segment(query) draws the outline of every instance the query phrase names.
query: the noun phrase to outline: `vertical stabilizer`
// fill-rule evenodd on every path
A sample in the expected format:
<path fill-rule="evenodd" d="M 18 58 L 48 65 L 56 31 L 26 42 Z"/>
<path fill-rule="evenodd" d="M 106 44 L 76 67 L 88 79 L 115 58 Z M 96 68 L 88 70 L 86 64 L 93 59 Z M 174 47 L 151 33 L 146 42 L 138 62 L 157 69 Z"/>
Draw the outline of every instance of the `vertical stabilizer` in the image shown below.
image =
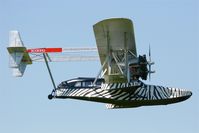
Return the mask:
<path fill-rule="evenodd" d="M 15 77 L 22 77 L 26 67 L 26 64 L 22 63 L 20 63 L 17 68 L 12 68 L 12 75 Z"/>
<path fill-rule="evenodd" d="M 9 47 L 24 47 L 23 43 L 21 39 L 20 34 L 18 31 L 10 31 L 9 36 Z"/>
<path fill-rule="evenodd" d="M 17 68 L 20 64 L 23 57 L 24 53 L 20 52 L 14 52 L 10 54 L 9 59 L 9 66 L 12 68 Z"/>
<path fill-rule="evenodd" d="M 21 39 L 20 35 L 18 31 L 10 31 L 9 36 L 9 47 L 7 48 L 9 53 L 9 66 L 12 70 L 13 72 L 13 76 L 18 77 L 22 77 L 25 70 L 27 64 L 32 64 L 31 58 L 30 57 L 26 50 L 26 46 L 25 48 L 24 45 Z"/>

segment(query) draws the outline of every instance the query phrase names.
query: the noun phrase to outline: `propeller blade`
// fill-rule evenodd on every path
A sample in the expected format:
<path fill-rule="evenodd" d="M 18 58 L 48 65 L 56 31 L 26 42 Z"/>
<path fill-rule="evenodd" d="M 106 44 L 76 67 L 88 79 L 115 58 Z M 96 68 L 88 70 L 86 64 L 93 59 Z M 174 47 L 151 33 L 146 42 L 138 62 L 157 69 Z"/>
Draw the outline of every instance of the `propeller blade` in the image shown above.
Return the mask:
<path fill-rule="evenodd" d="M 151 74 L 155 72 L 156 71 L 152 71 L 151 68 L 151 66 L 155 64 L 156 63 L 152 62 L 151 57 L 151 48 L 149 43 L 149 54 L 148 52 L 149 59 L 148 63 L 149 69 L 148 71 L 149 75 L 149 81 L 151 81 Z"/>
<path fill-rule="evenodd" d="M 149 64 L 149 81 L 151 81 L 151 64 Z"/>
<path fill-rule="evenodd" d="M 149 46 L 149 62 L 151 62 L 151 52 L 150 43 Z"/>

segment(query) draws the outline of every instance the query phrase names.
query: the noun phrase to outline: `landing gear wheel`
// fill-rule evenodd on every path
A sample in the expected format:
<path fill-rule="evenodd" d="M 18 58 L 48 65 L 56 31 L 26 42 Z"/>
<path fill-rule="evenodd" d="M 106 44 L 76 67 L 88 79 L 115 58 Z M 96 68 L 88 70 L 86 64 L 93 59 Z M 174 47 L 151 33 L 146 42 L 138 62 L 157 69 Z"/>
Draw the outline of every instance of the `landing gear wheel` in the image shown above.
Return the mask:
<path fill-rule="evenodd" d="M 52 94 L 49 94 L 48 97 L 49 101 L 50 100 L 53 98 Z"/>

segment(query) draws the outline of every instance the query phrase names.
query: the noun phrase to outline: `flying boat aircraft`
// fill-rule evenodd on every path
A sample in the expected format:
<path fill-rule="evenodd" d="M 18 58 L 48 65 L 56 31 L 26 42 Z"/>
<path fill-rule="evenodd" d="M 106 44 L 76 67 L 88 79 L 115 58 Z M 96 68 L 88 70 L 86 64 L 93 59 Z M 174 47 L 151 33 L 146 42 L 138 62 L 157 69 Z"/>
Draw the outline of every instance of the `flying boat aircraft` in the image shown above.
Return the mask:
<path fill-rule="evenodd" d="M 149 60 L 146 59 L 146 55 L 137 55 L 133 23 L 130 19 L 122 18 L 113 18 L 100 21 L 93 26 L 97 47 L 98 48 L 43 48 L 27 49 L 24 45 L 21 39 L 18 31 L 11 31 L 8 50 L 10 57 L 10 66 L 13 71 L 13 75 L 17 77 L 22 77 L 26 67 L 36 61 L 40 62 L 44 61 L 46 65 L 54 88 L 48 98 L 51 99 L 65 99 L 69 98 L 74 99 L 91 101 L 105 103 L 108 109 L 125 108 L 130 108 L 143 106 L 164 105 L 175 103 L 183 101 L 192 96 L 192 92 L 184 89 L 154 85 L 149 85 L 144 83 L 143 80 L 150 79 L 150 74 L 156 72 L 151 70 L 151 66 L 155 63 L 151 61 L 151 52 L 149 47 Z M 61 82 L 57 87 L 54 81 L 48 62 L 59 61 L 90 61 L 98 59 L 100 57 L 101 67 L 96 77 L 81 77 L 68 80 Z M 98 56 L 94 55 L 74 56 L 69 55 L 63 56 L 51 56 L 52 53 L 71 53 L 86 52 L 86 53 L 98 51 Z"/>

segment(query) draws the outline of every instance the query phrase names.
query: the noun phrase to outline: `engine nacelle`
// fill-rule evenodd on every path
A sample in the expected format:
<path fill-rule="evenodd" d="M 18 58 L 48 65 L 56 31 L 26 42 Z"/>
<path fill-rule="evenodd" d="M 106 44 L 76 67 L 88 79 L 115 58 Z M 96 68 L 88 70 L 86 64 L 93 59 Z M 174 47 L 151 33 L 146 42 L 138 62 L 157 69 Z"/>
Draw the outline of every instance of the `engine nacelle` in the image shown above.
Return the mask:
<path fill-rule="evenodd" d="M 144 56 L 140 56 L 134 60 L 134 63 L 133 61 L 130 65 L 129 63 L 130 75 L 132 80 L 137 80 L 141 77 L 143 80 L 147 80 L 147 76 L 149 72 L 147 67 L 148 63 L 146 57 L 146 55 L 142 55 Z"/>

